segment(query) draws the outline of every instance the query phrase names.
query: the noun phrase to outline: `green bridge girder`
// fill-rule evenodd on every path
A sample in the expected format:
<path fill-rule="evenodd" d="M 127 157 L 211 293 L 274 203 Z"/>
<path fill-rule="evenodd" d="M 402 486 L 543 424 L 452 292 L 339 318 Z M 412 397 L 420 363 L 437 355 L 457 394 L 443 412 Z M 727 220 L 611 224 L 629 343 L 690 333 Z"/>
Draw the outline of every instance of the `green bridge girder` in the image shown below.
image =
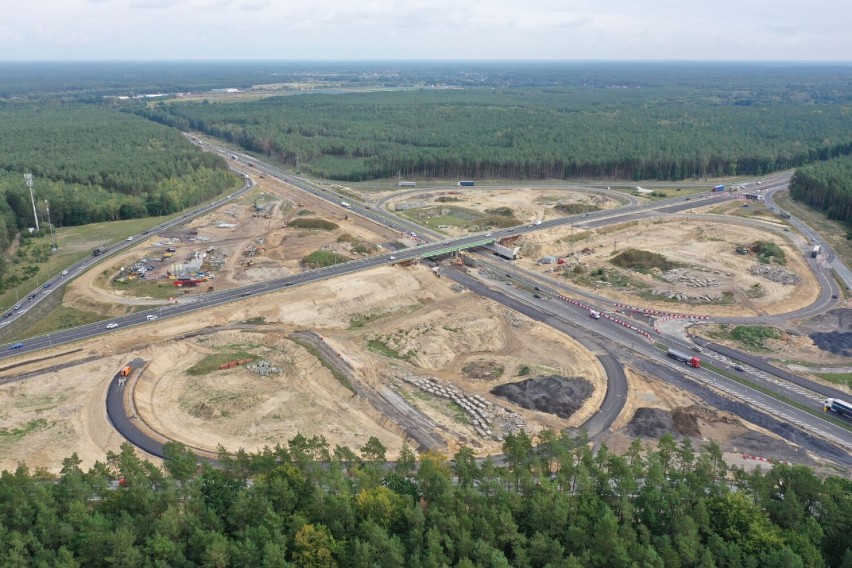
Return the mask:
<path fill-rule="evenodd" d="M 486 245 L 495 242 L 494 238 L 485 239 L 464 244 L 448 246 L 437 250 L 422 254 L 419 258 L 429 258 L 468 249 Z"/>

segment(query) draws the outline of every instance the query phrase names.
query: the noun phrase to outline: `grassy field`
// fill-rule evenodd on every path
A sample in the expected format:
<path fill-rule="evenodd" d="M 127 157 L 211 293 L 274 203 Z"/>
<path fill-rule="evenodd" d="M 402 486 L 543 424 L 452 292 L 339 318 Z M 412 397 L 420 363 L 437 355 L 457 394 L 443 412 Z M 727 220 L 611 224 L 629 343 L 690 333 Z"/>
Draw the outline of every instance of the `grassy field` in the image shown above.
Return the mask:
<path fill-rule="evenodd" d="M 140 298 L 167 299 L 178 296 L 183 294 L 185 290 L 176 287 L 168 280 L 153 281 L 143 280 L 133 280 L 122 282 L 112 282 L 110 285 L 114 291 L 121 291 L 128 295 Z M 206 289 L 205 285 L 201 285 L 197 287 L 188 289 L 200 292 Z"/>
<path fill-rule="evenodd" d="M 812 374 L 832 383 L 846 386 L 852 390 L 852 373 L 812 373 Z"/>
<path fill-rule="evenodd" d="M 19 335 L 20 338 L 28 338 L 42 335 L 60 330 L 105 320 L 111 318 L 92 312 L 84 311 L 69 307 L 63 306 L 57 306 L 47 317 L 40 319 L 37 323 Z"/>
<path fill-rule="evenodd" d="M 734 327 L 722 324 L 717 331 L 708 332 L 708 336 L 717 339 L 732 341 L 738 343 L 740 347 L 752 352 L 765 352 L 769 351 L 764 343 L 768 339 L 776 339 L 780 337 L 780 330 L 771 326 L 753 325 L 739 325 Z"/>
<path fill-rule="evenodd" d="M 58 252 L 50 252 L 52 238 L 48 235 L 22 240 L 21 253 L 16 252 L 11 255 L 9 277 L 17 277 L 18 283 L 16 287 L 12 285 L 0 295 L 0 311 L 5 310 L 40 287 L 43 283 L 81 259 L 90 256 L 93 249 L 103 245 L 122 241 L 131 235 L 137 234 L 174 217 L 168 216 L 91 224 L 80 226 L 54 228 L 54 237 Z M 48 251 L 43 256 L 40 251 Z"/>
<path fill-rule="evenodd" d="M 218 371 L 220 365 L 228 363 L 232 361 L 248 359 L 254 362 L 260 359 L 260 356 L 243 351 L 231 351 L 227 352 L 209 355 L 204 358 L 195 365 L 187 370 L 187 374 L 192 375 L 203 375 L 214 371 Z"/>

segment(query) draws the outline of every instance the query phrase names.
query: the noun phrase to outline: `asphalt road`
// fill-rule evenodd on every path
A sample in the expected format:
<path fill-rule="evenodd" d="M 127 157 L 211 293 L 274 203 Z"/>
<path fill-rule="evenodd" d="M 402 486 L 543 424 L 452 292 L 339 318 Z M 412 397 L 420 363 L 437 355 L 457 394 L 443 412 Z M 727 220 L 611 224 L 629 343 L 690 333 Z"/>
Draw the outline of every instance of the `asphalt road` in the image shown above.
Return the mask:
<path fill-rule="evenodd" d="M 146 230 L 125 240 L 102 246 L 108 250 L 97 256 L 86 256 L 43 284 L 42 289 L 29 294 L 6 312 L 0 320 L 0 327 L 7 325 L 20 317 L 54 291 L 57 284 L 70 280 L 87 270 L 104 259 L 118 252 L 134 246 L 153 231 L 160 231 L 182 225 L 188 221 L 215 209 L 230 201 L 235 200 L 255 187 L 254 181 L 239 170 L 233 170 L 245 177 L 245 183 L 243 187 L 224 198 L 220 198 L 189 211 L 171 220 Z"/>
<path fill-rule="evenodd" d="M 114 428 L 124 437 L 135 446 L 154 456 L 163 458 L 163 444 L 148 435 L 137 427 L 134 421 L 139 419 L 129 414 L 125 405 L 125 393 L 129 387 L 130 378 L 125 385 L 120 386 L 116 376 L 110 383 L 107 393 L 106 406 L 107 415 Z M 134 369 L 133 373 L 139 373 L 146 362 L 142 359 L 135 359 L 128 363 Z"/>
<path fill-rule="evenodd" d="M 842 453 L 852 450 L 852 432 L 825 419 L 823 413 L 817 416 L 782 402 L 764 392 L 704 369 L 688 369 L 667 358 L 664 352 L 656 348 L 645 338 L 636 334 L 626 327 L 604 319 L 590 320 L 587 310 L 555 298 L 561 291 L 550 279 L 519 269 L 508 262 L 489 267 L 497 279 L 512 273 L 512 286 L 522 288 L 531 301 L 557 303 L 561 312 L 574 326 L 565 331 L 573 337 L 578 337 L 578 328 L 590 328 L 591 324 L 599 335 L 629 350 L 622 358 L 633 360 L 639 355 L 655 361 L 657 371 L 654 376 L 660 376 L 659 368 L 682 369 L 681 375 L 695 377 L 705 386 L 712 386 L 749 403 L 749 415 L 754 416 L 756 412 L 767 414 L 774 420 L 779 420 L 785 425 L 777 427 L 790 439 L 790 428 L 796 429 L 799 436 L 806 440 L 820 436 L 832 441 L 826 446 L 810 441 L 810 448 L 832 459 L 836 458 L 838 447 Z M 794 402 L 821 412 L 822 406 L 821 399 L 781 381 L 774 381 L 767 377 L 748 370 L 742 374 L 752 383 Z M 659 339 L 669 346 L 688 352 L 693 345 L 672 336 Z M 704 363 L 710 363 L 721 368 L 731 368 L 727 360 L 714 357 L 712 353 L 705 352 L 699 355 Z M 803 384 L 815 389 L 823 389 L 821 385 L 797 376 L 797 384 Z M 651 328 L 634 321 L 629 321 L 632 325 L 653 333 Z M 534 300 L 535 292 L 550 300 Z M 765 417 L 760 419 L 760 423 L 774 423 Z M 764 363 L 758 369 L 767 369 L 772 366 Z M 747 355 L 731 350 L 743 358 Z M 612 346 L 607 346 L 607 351 L 612 351 Z"/>
<path fill-rule="evenodd" d="M 581 426 L 591 437 L 609 428 L 621 411 L 626 401 L 627 389 L 627 380 L 622 366 L 614 355 L 603 346 L 584 334 L 578 333 L 576 326 L 543 305 L 521 300 L 501 290 L 490 287 L 458 270 L 444 270 L 442 274 L 482 296 L 490 298 L 534 320 L 539 321 L 575 339 L 594 354 L 604 369 L 607 379 L 607 391 L 598 412 Z"/>
<path fill-rule="evenodd" d="M 145 324 L 148 316 L 155 315 L 159 318 L 171 317 L 213 305 L 223 304 L 254 294 L 260 294 L 371 268 L 385 263 L 416 258 L 448 247 L 464 245 L 482 240 L 483 234 L 452 239 L 445 239 L 404 250 L 365 259 L 360 259 L 334 266 L 251 285 L 237 289 L 213 293 L 200 297 L 197 302 L 164 307 L 148 312 L 126 316 L 112 321 L 122 327 Z M 625 208 L 614 211 L 600 211 L 582 215 L 545 221 L 537 225 L 514 227 L 492 232 L 495 239 L 541 230 L 572 223 L 591 227 L 627 221 L 663 213 L 673 213 L 695 207 L 710 199 L 731 199 L 731 194 L 705 194 L 691 196 L 689 200 L 678 198 L 657 201 L 641 207 Z M 330 202 L 347 207 L 350 211 L 383 225 L 404 232 L 415 232 L 425 237 L 423 229 L 388 213 L 364 206 L 302 178 L 294 177 L 279 169 L 258 162 L 253 158 L 242 156 L 243 161 L 253 161 L 255 170 L 278 178 Z M 106 333 L 105 321 L 32 339 L 18 346 L 14 344 L 0 347 L 0 358 L 7 357 Z M 807 425 L 812 428 L 826 428 L 825 420 L 815 424 L 811 415 L 793 417 L 794 422 Z M 786 186 L 785 176 L 780 175 L 763 186 L 768 190 Z M 199 215 L 221 205 L 225 200 L 219 200 L 194 211 L 192 215 Z M 759 403 L 770 411 L 778 410 L 779 402 L 770 398 Z M 826 427 L 830 431 L 826 435 L 843 443 L 849 432 L 831 432 L 832 428 Z M 187 215 L 170 222 L 176 225 L 186 221 Z M 735 392 L 741 385 L 726 385 Z M 127 242 L 115 250 L 131 246 L 133 242 Z M 98 260 L 89 258 L 85 268 Z M 742 396 L 755 395 L 752 388 Z M 442 238 L 433 232 L 428 231 L 432 238 Z M 228 150 L 219 149 L 221 153 L 230 154 Z M 251 189 L 247 186 L 242 191 Z"/>

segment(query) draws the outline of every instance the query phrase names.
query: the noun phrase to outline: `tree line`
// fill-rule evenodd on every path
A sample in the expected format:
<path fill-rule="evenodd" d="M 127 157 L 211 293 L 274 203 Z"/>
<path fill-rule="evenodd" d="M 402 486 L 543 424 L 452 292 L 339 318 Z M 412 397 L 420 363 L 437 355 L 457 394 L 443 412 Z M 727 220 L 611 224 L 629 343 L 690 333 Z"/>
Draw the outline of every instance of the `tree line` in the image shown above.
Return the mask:
<path fill-rule="evenodd" d="M 829 218 L 843 222 L 849 229 L 852 236 L 852 157 L 844 157 L 817 163 L 797 169 L 791 181 L 790 192 L 793 198 L 825 213 Z"/>
<path fill-rule="evenodd" d="M 199 130 L 294 166 L 298 158 L 301 167 L 319 177 L 355 181 L 395 176 L 399 172 L 408 177 L 461 178 L 555 178 L 580 177 L 672 180 L 737 175 L 758 175 L 852 153 L 852 118 L 841 104 L 798 104 L 769 97 L 745 100 L 710 97 L 700 89 L 669 87 L 639 89 L 543 88 L 426 90 L 330 95 L 273 97 L 255 101 L 220 103 L 172 103 L 137 109 L 142 116 L 184 130 Z"/>
<path fill-rule="evenodd" d="M 615 455 L 604 446 L 592 453 L 588 438 L 542 431 L 535 443 L 524 431 L 505 438 L 505 466 L 475 459 L 471 450 L 463 447 L 450 459 L 432 452 L 416 456 L 406 447 L 397 461 L 387 464 L 384 446 L 373 437 L 358 451 L 331 445 L 323 438 L 298 435 L 287 443 L 255 453 L 220 451 L 218 468 L 202 463 L 181 444 L 166 443 L 164 471 L 139 458 L 128 443 L 84 472 L 76 455 L 64 460 L 59 477 L 21 466 L 0 476 L 0 542 L 4 566 L 239 567 L 511 567 L 796 567 L 849 566 L 852 561 L 852 482 L 840 477 L 820 478 L 804 466 L 775 465 L 769 471 L 729 469 L 712 441 L 696 449 L 688 438 L 678 443 L 667 434 L 653 451 L 635 441 L 624 455 Z"/>
<path fill-rule="evenodd" d="M 25 172 L 33 175 L 33 191 L 40 223 L 46 226 L 48 206 L 50 220 L 56 227 L 169 214 L 199 203 L 240 183 L 221 158 L 199 151 L 178 132 L 127 113 L 103 106 L 59 103 L 55 101 L 37 104 L 0 103 L 0 250 L 6 250 L 17 232 L 35 225 L 31 195 L 24 179 Z"/>

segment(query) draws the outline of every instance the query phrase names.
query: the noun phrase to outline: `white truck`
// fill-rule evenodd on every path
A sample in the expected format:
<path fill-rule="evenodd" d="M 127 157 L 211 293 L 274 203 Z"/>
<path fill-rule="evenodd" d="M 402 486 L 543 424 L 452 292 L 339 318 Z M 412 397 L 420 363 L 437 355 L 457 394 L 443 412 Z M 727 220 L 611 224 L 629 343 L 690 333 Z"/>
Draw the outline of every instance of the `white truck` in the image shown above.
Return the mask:
<path fill-rule="evenodd" d="M 351 208 L 351 206 L 348 202 L 344 201 L 341 201 L 340 203 L 343 207 L 347 208 Z"/>
<path fill-rule="evenodd" d="M 821 245 L 814 245 L 811 251 L 811 258 L 816 258 L 819 254 L 821 249 Z"/>

